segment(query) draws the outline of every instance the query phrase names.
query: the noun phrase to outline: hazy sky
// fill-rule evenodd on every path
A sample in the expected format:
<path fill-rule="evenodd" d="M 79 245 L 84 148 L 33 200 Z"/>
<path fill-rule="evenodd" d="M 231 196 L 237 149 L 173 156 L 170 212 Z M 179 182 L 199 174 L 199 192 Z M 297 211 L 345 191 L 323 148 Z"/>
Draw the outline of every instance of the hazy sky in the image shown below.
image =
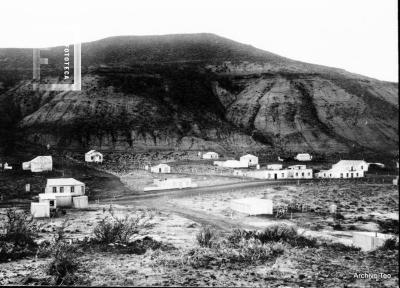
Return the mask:
<path fill-rule="evenodd" d="M 81 41 L 85 42 L 118 35 L 144 35 L 210 32 L 272 52 L 292 59 L 341 68 L 357 73 L 383 80 L 398 82 L 398 72 L 397 1 L 393 0 L 197 0 L 103 0 L 70 0 L 66 1 L 50 0 L 0 0 L 0 47 L 45 47 L 70 43 L 75 38 L 73 31 L 79 31 Z"/>

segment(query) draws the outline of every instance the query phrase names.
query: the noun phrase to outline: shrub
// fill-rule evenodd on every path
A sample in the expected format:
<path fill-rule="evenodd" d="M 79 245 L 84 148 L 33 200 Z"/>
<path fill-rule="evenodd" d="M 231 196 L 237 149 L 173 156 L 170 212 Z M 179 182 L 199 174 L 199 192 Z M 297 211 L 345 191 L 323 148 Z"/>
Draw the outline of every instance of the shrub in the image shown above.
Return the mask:
<path fill-rule="evenodd" d="M 384 251 L 393 250 L 399 250 L 399 242 L 397 238 L 396 237 L 392 237 L 392 238 L 387 239 L 384 243 L 379 249 Z"/>
<path fill-rule="evenodd" d="M 15 209 L 7 209 L 3 223 L 3 228 L 6 232 L 0 235 L 0 262 L 9 259 L 15 260 L 34 254 L 37 246 L 34 240 L 37 235 L 37 228 L 32 216 L 23 211 L 18 211 Z"/>
<path fill-rule="evenodd" d="M 80 266 L 80 263 L 77 257 L 77 253 L 75 251 L 76 247 L 72 245 L 67 244 L 63 242 L 57 242 L 53 248 L 52 259 L 48 266 L 47 270 L 47 274 L 53 277 L 53 281 L 55 285 L 74 285 L 78 281 L 78 277 L 75 274 L 78 270 Z"/>
<path fill-rule="evenodd" d="M 292 226 L 284 224 L 270 225 L 261 232 L 251 231 L 235 230 L 228 236 L 228 240 L 234 243 L 241 239 L 249 239 L 253 238 L 261 241 L 261 243 L 276 242 L 285 242 L 293 246 L 306 247 L 314 247 L 318 245 L 316 239 L 306 237 L 302 235 L 298 234 L 297 230 Z"/>
<path fill-rule="evenodd" d="M 196 237 L 198 244 L 202 247 L 206 247 L 211 248 L 216 241 L 217 239 L 217 235 L 215 230 L 210 228 L 211 227 L 205 226 L 207 227 L 202 227 L 198 233 L 197 233 Z"/>
<path fill-rule="evenodd" d="M 124 244 L 128 244 L 131 237 L 139 233 L 143 229 L 151 227 L 148 216 L 142 213 L 139 213 L 132 217 L 127 216 L 123 218 L 119 218 L 113 215 L 110 217 L 106 217 L 100 221 L 97 225 L 94 230 L 95 241 L 101 244 L 120 243 Z"/>

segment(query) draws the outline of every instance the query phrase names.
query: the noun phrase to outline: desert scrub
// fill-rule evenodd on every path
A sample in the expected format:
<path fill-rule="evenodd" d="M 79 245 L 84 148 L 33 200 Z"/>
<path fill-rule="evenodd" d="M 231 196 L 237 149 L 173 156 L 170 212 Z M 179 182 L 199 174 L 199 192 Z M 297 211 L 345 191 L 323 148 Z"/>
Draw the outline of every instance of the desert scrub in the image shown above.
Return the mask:
<path fill-rule="evenodd" d="M 138 212 L 133 216 L 126 215 L 124 218 L 120 218 L 111 213 L 111 216 L 108 216 L 101 220 L 94 229 L 94 241 L 100 244 L 108 244 L 115 243 L 128 244 L 131 237 L 138 235 L 142 231 L 146 229 L 151 228 L 153 224 L 150 223 L 151 217 L 146 213 L 140 213 Z"/>
<path fill-rule="evenodd" d="M 189 265 L 195 268 L 208 268 L 212 266 L 221 267 L 221 266 L 238 265 L 255 265 L 275 260 L 277 256 L 281 255 L 285 249 L 283 243 L 268 243 L 264 244 L 260 241 L 256 239 L 243 240 L 233 245 L 228 241 L 224 240 L 220 241 L 211 248 L 201 247 L 203 248 L 192 249 L 181 258 L 181 263 L 185 265 Z"/>
<path fill-rule="evenodd" d="M 51 278 L 48 284 L 61 285 L 74 285 L 81 284 L 82 279 L 76 275 L 77 271 L 81 268 L 81 264 L 78 257 L 77 246 L 68 244 L 64 242 L 58 242 L 53 246 L 52 253 L 52 258 L 47 268 L 47 273 Z"/>
<path fill-rule="evenodd" d="M 198 243 L 201 247 L 206 247 L 211 248 L 218 238 L 216 230 L 215 230 L 208 226 L 204 226 L 206 227 L 202 227 L 196 236 L 196 239 Z"/>
<path fill-rule="evenodd" d="M 37 246 L 35 239 L 37 236 L 37 227 L 33 217 L 24 211 L 19 211 L 15 209 L 7 209 L 1 223 L 4 233 L 0 234 L 0 262 L 19 259 L 28 256 L 33 255 L 36 251 Z"/>
<path fill-rule="evenodd" d="M 306 237 L 298 233 L 297 229 L 291 226 L 284 224 L 273 225 L 269 226 L 262 231 L 254 234 L 256 239 L 258 239 L 263 243 L 272 242 L 276 242 L 281 241 L 289 244 L 293 246 L 304 247 L 316 247 L 318 244 L 316 239 Z"/>

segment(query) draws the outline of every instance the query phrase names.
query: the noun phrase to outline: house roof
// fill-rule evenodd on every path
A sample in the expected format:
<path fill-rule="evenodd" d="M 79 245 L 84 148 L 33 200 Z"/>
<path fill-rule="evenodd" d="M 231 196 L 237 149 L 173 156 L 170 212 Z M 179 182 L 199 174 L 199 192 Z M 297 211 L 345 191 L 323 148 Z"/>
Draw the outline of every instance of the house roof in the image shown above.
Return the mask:
<path fill-rule="evenodd" d="M 85 184 L 73 178 L 55 178 L 53 179 L 47 179 L 47 183 L 46 186 L 66 186 L 79 185 L 83 185 Z"/>
<path fill-rule="evenodd" d="M 343 165 L 347 166 L 351 166 L 363 164 L 369 164 L 366 161 L 362 160 L 340 160 L 339 162 L 333 165 L 334 166 L 338 165 L 339 166 Z"/>
<path fill-rule="evenodd" d="M 101 154 L 101 153 L 95 150 L 91 150 L 86 153 L 84 154 L 89 155 L 95 153 Z"/>
<path fill-rule="evenodd" d="M 257 156 L 251 154 L 247 154 L 240 157 L 241 158 L 246 157 L 246 158 L 250 157 L 255 158 L 257 158 Z"/>
<path fill-rule="evenodd" d="M 169 165 L 164 163 L 161 163 L 159 164 L 151 167 L 171 167 Z"/>
<path fill-rule="evenodd" d="M 36 157 L 29 162 L 35 161 L 34 162 L 36 161 L 43 162 L 52 162 L 52 156 L 38 156 Z"/>
<path fill-rule="evenodd" d="M 204 153 L 204 155 L 207 154 L 218 154 L 218 153 L 211 151 Z"/>

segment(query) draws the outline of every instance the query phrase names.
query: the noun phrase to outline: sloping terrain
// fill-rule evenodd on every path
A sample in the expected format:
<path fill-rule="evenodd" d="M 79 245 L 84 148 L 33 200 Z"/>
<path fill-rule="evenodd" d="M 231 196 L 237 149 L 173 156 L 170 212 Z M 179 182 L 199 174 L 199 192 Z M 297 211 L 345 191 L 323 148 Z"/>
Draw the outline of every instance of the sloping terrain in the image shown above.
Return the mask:
<path fill-rule="evenodd" d="M 89 148 L 131 150 L 211 149 L 219 151 L 255 151 L 265 149 L 277 149 L 289 152 L 309 151 L 327 154 L 337 152 L 370 151 L 384 153 L 396 153 L 398 149 L 398 84 L 380 81 L 333 68 L 304 63 L 292 60 L 211 34 L 189 34 L 185 35 L 111 37 L 82 45 L 82 92 L 32 92 L 30 80 L 32 53 L 30 49 L 0 49 L 0 143 L 0 148 L 12 147 L 20 138 L 39 144 L 49 144 L 67 149 L 84 149 Z M 43 74 L 59 75 L 64 47 L 56 47 L 42 52 L 42 56 L 48 58 L 50 65 L 43 65 Z"/>

